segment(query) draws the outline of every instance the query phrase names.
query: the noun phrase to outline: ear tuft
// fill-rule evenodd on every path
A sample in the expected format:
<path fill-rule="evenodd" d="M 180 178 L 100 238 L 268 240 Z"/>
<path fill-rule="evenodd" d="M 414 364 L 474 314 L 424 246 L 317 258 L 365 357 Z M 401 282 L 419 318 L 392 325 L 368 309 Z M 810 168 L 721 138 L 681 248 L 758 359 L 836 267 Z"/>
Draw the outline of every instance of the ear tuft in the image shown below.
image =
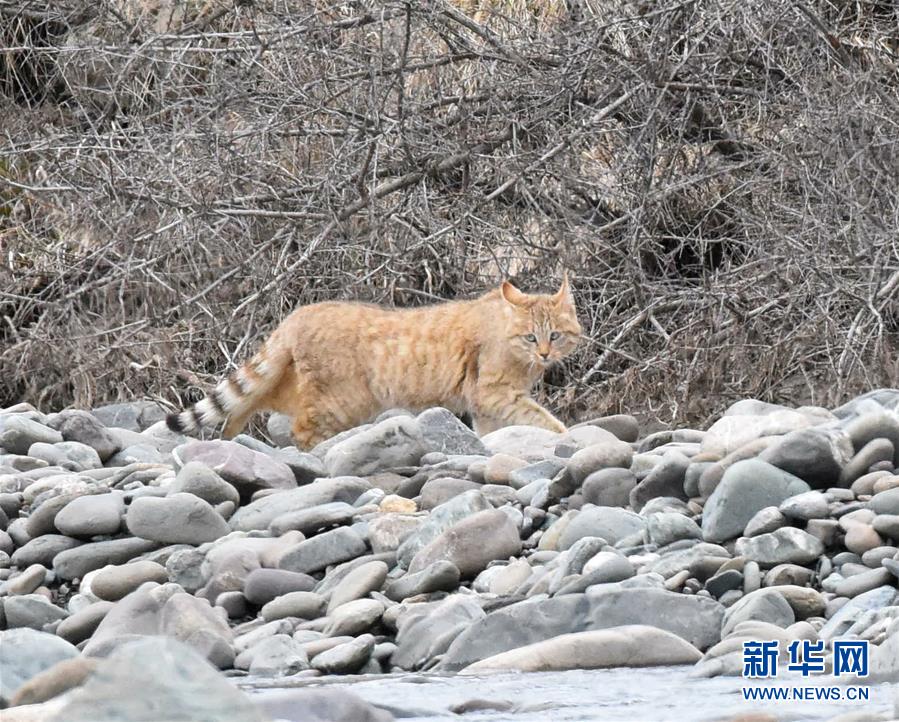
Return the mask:
<path fill-rule="evenodd" d="M 567 304 L 573 306 L 574 304 L 574 299 L 570 288 L 568 274 L 567 270 L 563 272 L 563 278 L 559 290 L 556 292 L 555 297 L 556 303 L 561 304 Z"/>
<path fill-rule="evenodd" d="M 526 295 L 520 291 L 508 281 L 504 281 L 500 287 L 500 291 L 503 298 L 509 303 L 516 306 L 523 305 L 526 299 Z"/>

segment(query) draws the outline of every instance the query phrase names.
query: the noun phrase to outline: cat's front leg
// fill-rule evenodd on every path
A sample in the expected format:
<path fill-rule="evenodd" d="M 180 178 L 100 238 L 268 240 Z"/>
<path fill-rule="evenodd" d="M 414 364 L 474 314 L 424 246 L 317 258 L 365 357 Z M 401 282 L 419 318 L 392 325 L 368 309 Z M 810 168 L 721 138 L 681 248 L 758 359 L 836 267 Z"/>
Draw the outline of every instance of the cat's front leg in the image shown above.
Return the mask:
<path fill-rule="evenodd" d="M 480 435 L 507 425 L 528 425 L 540 427 L 563 434 L 567 429 L 564 424 L 534 400 L 525 394 L 516 394 L 512 395 L 482 390 L 475 413 L 475 428 Z"/>

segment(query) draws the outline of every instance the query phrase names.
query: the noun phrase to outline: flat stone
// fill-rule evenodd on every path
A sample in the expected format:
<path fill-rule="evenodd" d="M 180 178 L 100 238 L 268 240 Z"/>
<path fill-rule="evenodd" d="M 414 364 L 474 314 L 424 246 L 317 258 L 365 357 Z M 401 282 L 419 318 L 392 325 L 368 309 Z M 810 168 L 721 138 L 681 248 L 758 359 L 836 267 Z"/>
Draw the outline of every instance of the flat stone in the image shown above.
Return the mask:
<path fill-rule="evenodd" d="M 659 463 L 632 490 L 630 494 L 630 505 L 637 511 L 641 511 L 650 500 L 660 496 L 677 498 L 684 500 L 688 498 L 685 492 L 685 476 L 690 463 L 688 458 L 678 451 L 669 451 L 664 455 Z"/>
<path fill-rule="evenodd" d="M 379 591 L 387 578 L 388 570 L 388 565 L 382 561 L 372 561 L 361 565 L 352 570 L 335 586 L 330 595 L 327 609 L 328 613 L 345 603 L 358 599 L 367 597 L 372 591 Z"/>
<path fill-rule="evenodd" d="M 660 547 L 685 539 L 702 539 L 702 529 L 689 517 L 676 512 L 661 512 L 648 515 L 647 520 L 647 532 L 650 542 Z"/>
<path fill-rule="evenodd" d="M 645 519 L 631 511 L 614 507 L 598 507 L 585 505 L 573 516 L 560 535 L 558 543 L 558 550 L 566 550 L 579 539 L 587 536 L 600 537 L 612 545 L 624 538 L 644 531 L 646 523 Z"/>
<path fill-rule="evenodd" d="M 43 564 L 32 564 L 25 569 L 17 576 L 8 580 L 2 588 L 11 596 L 29 594 L 33 592 L 44 583 L 48 570 Z"/>
<path fill-rule="evenodd" d="M 761 621 L 783 628 L 787 627 L 796 621 L 794 610 L 784 596 L 777 591 L 770 589 L 760 589 L 746 595 L 731 606 L 725 614 L 723 626 L 721 630 L 721 637 L 728 637 L 739 624 L 748 621 Z"/>
<path fill-rule="evenodd" d="M 868 508 L 878 515 L 899 515 L 899 487 L 876 493 L 868 503 Z"/>
<path fill-rule="evenodd" d="M 646 625 L 631 625 L 602 630 L 566 634 L 485 658 L 462 669 L 460 674 L 479 674 L 512 670 L 524 672 L 668 665 L 695 664 L 703 656 L 697 649 L 675 634 Z"/>
<path fill-rule="evenodd" d="M 535 598 L 505 606 L 489 613 L 482 619 L 469 624 L 453 641 L 436 669 L 442 671 L 457 671 L 480 660 L 505 651 L 573 632 L 606 629 L 633 624 L 645 624 L 674 633 L 700 650 L 706 649 L 720 640 L 720 625 L 724 615 L 724 607 L 710 598 L 685 595 L 650 587 L 601 590 L 596 593 L 572 594 L 546 599 Z"/>
<path fill-rule="evenodd" d="M 329 615 L 330 621 L 324 632 L 329 636 L 355 636 L 365 632 L 374 626 L 384 612 L 384 605 L 379 601 L 372 599 L 359 599 L 344 604 L 332 611 Z"/>
<path fill-rule="evenodd" d="M 386 597 L 398 602 L 410 597 L 441 591 L 452 591 L 458 588 L 461 575 L 459 569 L 451 562 L 439 559 L 417 573 L 408 573 L 388 584 L 385 590 Z"/>
<path fill-rule="evenodd" d="M 292 530 L 297 530 L 308 536 L 312 535 L 319 531 L 332 527 L 351 523 L 357 512 L 356 508 L 350 504 L 340 501 L 336 501 L 310 507 L 306 509 L 288 512 L 274 518 L 269 525 L 269 531 L 273 534 L 278 536 Z"/>
<path fill-rule="evenodd" d="M 538 461 L 544 459 L 558 442 L 562 435 L 546 429 L 531 426 L 517 425 L 511 425 L 496 430 L 481 437 L 482 442 L 490 454 L 504 453 L 528 461 Z"/>
<path fill-rule="evenodd" d="M 69 616 L 67 612 L 57 607 L 49 600 L 41 594 L 23 594 L 25 595 L 9 596 L 4 601 L 4 609 L 6 620 L 6 624 L 9 629 L 21 628 L 25 627 L 41 631 L 45 626 Z"/>
<path fill-rule="evenodd" d="M 57 429 L 65 440 L 79 442 L 93 448 L 97 453 L 100 459 L 104 462 L 120 449 L 116 439 L 100 421 L 96 416 L 86 411 L 76 410 L 66 410 L 59 413 L 54 420 L 52 426 Z"/>
<path fill-rule="evenodd" d="M 15 550 L 11 556 L 12 564 L 20 568 L 24 568 L 36 564 L 40 564 L 46 567 L 50 567 L 58 553 L 80 546 L 81 542 L 67 536 L 56 534 L 46 534 L 30 540 L 24 545 Z"/>
<path fill-rule="evenodd" d="M 362 494 L 373 487 L 366 480 L 356 477 L 342 477 L 329 479 L 321 479 L 305 486 L 264 496 L 240 508 L 229 520 L 232 529 L 240 531 L 266 530 L 274 519 L 285 514 L 332 502 L 345 502 L 351 504 Z"/>
<path fill-rule="evenodd" d="M 114 602 L 98 601 L 80 609 L 62 621 L 57 628 L 56 634 L 72 644 L 76 645 L 90 638 L 105 616 L 114 606 Z"/>
<path fill-rule="evenodd" d="M 408 566 L 411 573 L 419 572 L 439 560 L 449 561 L 459 569 L 462 578 L 473 578 L 492 561 L 518 555 L 522 547 L 517 526 L 503 510 L 495 509 L 477 513 L 460 521 L 443 532 L 415 555 Z"/>
<path fill-rule="evenodd" d="M 828 501 L 824 494 L 819 491 L 810 491 L 787 498 L 778 507 L 781 513 L 788 518 L 801 521 L 826 518 L 829 512 Z"/>
<path fill-rule="evenodd" d="M 434 508 L 426 520 L 405 539 L 397 550 L 397 558 L 399 566 L 407 568 L 415 555 L 446 530 L 459 521 L 478 512 L 494 508 L 480 491 L 473 490 L 465 492 Z"/>
<path fill-rule="evenodd" d="M 756 512 L 746 524 L 743 534 L 748 537 L 757 536 L 761 534 L 770 533 L 789 524 L 788 520 L 778 507 L 774 506 L 767 506 Z"/>
<path fill-rule="evenodd" d="M 0 414 L 0 448 L 5 449 L 8 453 L 25 455 L 33 444 L 40 442 L 51 444 L 61 443 L 65 438 L 57 431 L 33 420 L 27 418 L 22 414 Z"/>
<path fill-rule="evenodd" d="M 737 554 L 757 562 L 762 566 L 772 566 L 783 563 L 807 564 L 814 561 L 823 554 L 824 548 L 820 540 L 802 530 L 790 527 L 785 527 L 770 533 L 748 538 L 741 538 L 737 540 L 736 547 Z"/>
<path fill-rule="evenodd" d="M 143 497 L 134 500 L 129 507 L 126 516 L 126 524 L 132 535 L 153 541 L 170 544 L 188 544 L 197 545 L 215 540 L 229 533 L 231 529 L 226 521 L 209 503 L 198 497 L 187 493 L 176 493 L 163 498 Z"/>
<path fill-rule="evenodd" d="M 321 595 L 307 591 L 296 591 L 283 594 L 264 605 L 259 615 L 267 622 L 290 617 L 305 619 L 316 619 L 323 613 L 326 606 L 325 600 Z"/>
<path fill-rule="evenodd" d="M 137 560 L 125 565 L 117 566 L 109 566 L 98 571 L 91 581 L 91 591 L 102 600 L 111 601 L 117 601 L 133 591 L 146 582 L 164 583 L 169 581 L 167 572 L 165 567 L 153 561 Z"/>
<path fill-rule="evenodd" d="M 68 502 L 57 514 L 54 520 L 54 525 L 61 533 L 78 538 L 89 538 L 94 536 L 116 534 L 120 529 L 125 510 L 123 494 L 116 492 L 78 497 Z"/>
<path fill-rule="evenodd" d="M 315 656 L 311 662 L 311 667 L 325 674 L 351 674 L 359 671 L 370 658 L 375 645 L 375 638 L 368 633 L 350 641 L 336 646 Z"/>
<path fill-rule="evenodd" d="M 89 572 L 110 564 L 123 564 L 140 555 L 156 549 L 158 545 L 156 542 L 138 538 L 125 538 L 96 542 L 81 545 L 58 553 L 53 560 L 53 568 L 57 575 L 64 579 L 70 579 L 81 578 Z"/>
<path fill-rule="evenodd" d="M 260 568 L 250 572 L 244 580 L 243 594 L 250 603 L 260 606 L 264 605 L 282 595 L 292 592 L 311 592 L 317 582 L 310 575 L 278 569 L 268 569 Z"/>
<path fill-rule="evenodd" d="M 322 570 L 329 565 L 349 560 L 361 555 L 366 551 L 366 544 L 363 538 L 351 527 L 339 527 L 306 540 L 287 551 L 280 557 L 279 568 L 300 573 L 310 573 Z"/>

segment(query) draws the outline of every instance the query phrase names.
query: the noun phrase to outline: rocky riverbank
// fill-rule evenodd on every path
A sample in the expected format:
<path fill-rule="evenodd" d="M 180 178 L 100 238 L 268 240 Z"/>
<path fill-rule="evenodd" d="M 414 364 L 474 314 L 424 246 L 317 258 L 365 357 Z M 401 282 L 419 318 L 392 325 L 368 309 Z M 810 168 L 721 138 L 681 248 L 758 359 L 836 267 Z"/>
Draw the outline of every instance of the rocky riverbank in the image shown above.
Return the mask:
<path fill-rule="evenodd" d="M 878 390 L 832 410 L 810 407 L 794 409 L 747 400 L 734 404 L 706 431 L 678 429 L 643 435 L 633 416 L 600 417 L 559 434 L 532 427 L 509 427 L 479 438 L 445 409 L 387 413 L 372 424 L 343 433 L 305 454 L 291 446 L 281 417 L 269 420 L 271 445 L 244 435 L 232 441 L 196 441 L 169 432 L 158 408 L 142 402 L 46 415 L 25 404 L 0 411 L 0 629 L 0 701 L 9 720 L 134 720 L 165 698 L 170 719 L 217 719 L 215 709 L 232 709 L 229 719 L 380 720 L 391 715 L 340 692 L 293 690 L 288 700 L 257 704 L 234 688 L 225 676 L 283 677 L 416 671 L 480 674 L 496 670 L 552 670 L 692 664 L 694 676 L 740 675 L 744 640 L 778 640 L 785 660 L 788 641 L 857 638 L 871 642 L 870 681 L 899 679 L 899 390 Z"/>

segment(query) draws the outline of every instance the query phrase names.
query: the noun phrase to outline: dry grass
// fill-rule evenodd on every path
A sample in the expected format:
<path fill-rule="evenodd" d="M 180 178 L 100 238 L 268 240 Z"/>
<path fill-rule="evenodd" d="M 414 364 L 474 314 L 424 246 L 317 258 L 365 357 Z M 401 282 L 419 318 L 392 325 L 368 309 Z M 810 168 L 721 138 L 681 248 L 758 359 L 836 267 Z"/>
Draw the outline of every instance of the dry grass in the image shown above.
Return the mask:
<path fill-rule="evenodd" d="M 328 298 L 354 298 L 405 305 L 473 294 L 509 274 L 526 288 L 551 288 L 564 267 L 573 271 L 586 337 L 580 353 L 547 381 L 544 392 L 568 418 L 623 410 L 666 423 L 702 423 L 738 397 L 828 405 L 869 387 L 899 384 L 899 12 L 891 2 L 723 0 L 647 3 L 624 0 L 432 2 L 201 1 L 133 0 L 38 2 L 0 1 L 0 406 L 24 399 L 51 409 L 145 396 L 177 403 L 235 364 L 295 305 Z"/>

